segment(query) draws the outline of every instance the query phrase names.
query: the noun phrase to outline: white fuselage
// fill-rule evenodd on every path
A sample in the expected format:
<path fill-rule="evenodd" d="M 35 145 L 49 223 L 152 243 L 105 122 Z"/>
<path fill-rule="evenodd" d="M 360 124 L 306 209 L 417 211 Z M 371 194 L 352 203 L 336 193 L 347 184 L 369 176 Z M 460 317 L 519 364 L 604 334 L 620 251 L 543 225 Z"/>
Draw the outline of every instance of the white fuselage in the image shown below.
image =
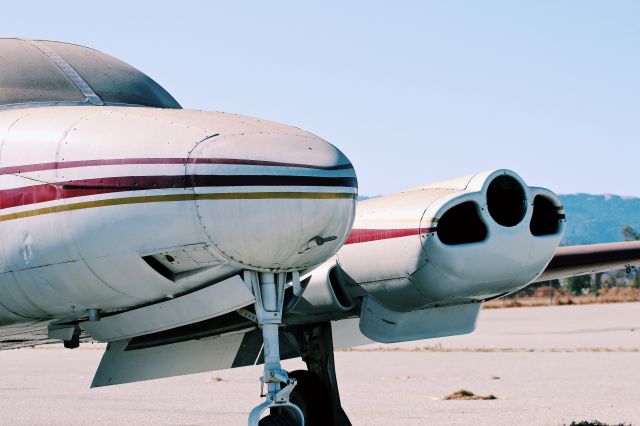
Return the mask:
<path fill-rule="evenodd" d="M 182 110 L 122 107 L 50 107 L 2 111 L 0 119 L 0 324 L 30 319 L 84 317 L 88 309 L 119 310 L 178 295 L 246 269 L 280 272 L 309 269 L 333 255 L 346 239 L 353 221 L 357 192 L 355 173 L 347 158 L 329 143 L 297 128 L 238 115 Z"/>

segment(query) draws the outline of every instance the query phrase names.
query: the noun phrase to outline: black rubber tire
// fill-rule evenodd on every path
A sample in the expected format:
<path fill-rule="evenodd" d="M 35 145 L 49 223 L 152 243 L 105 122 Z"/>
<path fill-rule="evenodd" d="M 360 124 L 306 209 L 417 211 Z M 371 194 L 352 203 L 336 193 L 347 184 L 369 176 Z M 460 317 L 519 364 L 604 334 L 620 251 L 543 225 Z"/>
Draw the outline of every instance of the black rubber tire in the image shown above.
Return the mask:
<path fill-rule="evenodd" d="M 305 422 L 305 426 L 327 426 L 333 424 L 333 415 L 330 396 L 326 387 L 316 375 L 306 370 L 297 370 L 289 373 L 289 377 L 297 379 L 297 383 L 289 398 L 290 402 L 300 408 L 304 416 Z M 272 409 L 269 415 L 260 420 L 259 426 L 299 426 L 291 413 L 287 410 L 278 408 L 279 409 Z"/>
<path fill-rule="evenodd" d="M 297 370 L 289 373 L 289 377 L 297 379 L 297 383 L 290 397 L 290 401 L 301 409 L 305 418 L 305 426 L 325 426 L 333 424 L 333 415 L 330 396 L 328 390 L 318 376 L 306 370 Z"/>
<path fill-rule="evenodd" d="M 271 414 L 259 420 L 259 426 L 299 426 L 296 421 L 290 415 L 286 414 Z"/>

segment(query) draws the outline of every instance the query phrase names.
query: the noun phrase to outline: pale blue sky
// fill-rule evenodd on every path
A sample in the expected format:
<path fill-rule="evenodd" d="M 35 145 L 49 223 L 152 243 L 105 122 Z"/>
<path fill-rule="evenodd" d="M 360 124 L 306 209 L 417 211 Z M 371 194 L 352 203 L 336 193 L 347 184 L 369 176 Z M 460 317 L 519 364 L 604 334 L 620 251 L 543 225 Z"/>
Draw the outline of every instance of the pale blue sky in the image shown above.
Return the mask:
<path fill-rule="evenodd" d="M 252 2 L 155 2 L 113 1 L 3 2 L 0 35 L 54 39 L 90 46 L 120 58 L 143 70 L 168 89 L 184 107 L 241 113 L 292 124 L 315 133 L 341 148 L 356 165 L 362 195 L 387 193 L 441 179 L 498 167 L 512 168 L 531 184 L 545 186 L 561 193 L 577 192 L 610 193 L 640 196 L 640 1 L 555 1 L 289 2 L 272 1 Z"/>

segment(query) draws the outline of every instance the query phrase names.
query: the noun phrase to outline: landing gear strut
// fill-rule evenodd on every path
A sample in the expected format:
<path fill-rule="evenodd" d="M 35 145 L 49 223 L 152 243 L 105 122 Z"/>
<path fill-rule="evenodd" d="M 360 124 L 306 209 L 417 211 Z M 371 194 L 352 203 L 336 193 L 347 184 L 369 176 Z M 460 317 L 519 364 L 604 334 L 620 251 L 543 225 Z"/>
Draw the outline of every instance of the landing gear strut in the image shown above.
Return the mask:
<path fill-rule="evenodd" d="M 341 405 L 336 377 L 332 333 L 330 322 L 294 327 L 285 332 L 288 336 L 294 335 L 303 360 L 307 365 L 308 371 L 300 370 L 289 373 L 280 367 L 279 328 L 282 324 L 284 293 L 286 273 L 258 273 L 254 271 L 244 271 L 245 284 L 251 288 L 256 299 L 256 319 L 262 329 L 264 348 L 264 373 L 260 379 L 262 387 L 261 396 L 265 396 L 265 401 L 250 411 L 248 426 L 324 426 L 328 425 L 341 426 L 352 426 Z M 261 419 L 266 410 L 270 410 L 270 414 Z M 294 282 L 294 291 L 296 286 L 300 282 Z"/>
<path fill-rule="evenodd" d="M 266 400 L 251 411 L 248 422 L 248 426 L 258 426 L 259 422 L 265 424 L 285 424 L 285 418 L 290 424 L 293 419 L 295 425 L 304 426 L 304 417 L 300 408 L 289 401 L 290 395 L 296 385 L 296 378 L 289 378 L 288 372 L 281 368 L 279 348 L 279 333 L 278 328 L 282 321 L 282 315 L 286 277 L 286 273 L 258 273 L 254 271 L 244 271 L 244 282 L 251 288 L 256 299 L 255 307 L 257 319 L 262 328 L 264 347 L 264 372 L 261 378 L 261 394 Z M 268 409 L 276 409 L 287 412 L 281 415 L 272 414 L 260 422 L 260 417 Z M 266 385 L 266 393 L 263 391 Z"/>

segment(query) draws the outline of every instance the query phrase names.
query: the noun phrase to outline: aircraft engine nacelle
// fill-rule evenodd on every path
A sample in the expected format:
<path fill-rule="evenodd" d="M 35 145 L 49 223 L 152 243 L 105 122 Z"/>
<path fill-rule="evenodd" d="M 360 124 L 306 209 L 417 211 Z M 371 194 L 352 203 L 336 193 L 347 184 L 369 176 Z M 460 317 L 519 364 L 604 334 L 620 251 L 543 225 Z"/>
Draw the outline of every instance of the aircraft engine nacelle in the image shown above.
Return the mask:
<path fill-rule="evenodd" d="M 368 296 L 395 312 L 407 312 L 428 308 L 477 302 L 514 291 L 526 285 L 542 272 L 552 257 L 562 237 L 565 226 L 564 212 L 558 196 L 546 189 L 527 186 L 517 174 L 508 170 L 497 170 L 446 181 L 359 203 L 356 221 L 352 232 L 337 257 L 342 282 L 355 297 Z"/>
<path fill-rule="evenodd" d="M 239 135 L 220 135 L 200 143 L 192 150 L 187 167 L 188 180 L 193 188 L 198 218 L 207 236 L 221 256 L 248 269 L 272 271 L 286 271 L 307 268 L 317 265 L 334 254 L 348 235 L 354 219 L 357 194 L 357 180 L 351 162 L 335 147 L 314 135 L 295 129 L 288 133 Z M 236 158 L 249 158 L 250 167 L 234 163 Z M 223 186 L 225 191 L 211 192 L 212 184 Z M 229 188 L 237 189 L 238 194 L 228 195 Z M 272 161 L 261 161 L 268 158 Z"/>
<path fill-rule="evenodd" d="M 291 272 L 315 267 L 334 255 L 348 236 L 355 214 L 358 181 L 352 164 L 336 147 L 312 134 L 290 126 L 239 115 L 184 110 L 99 106 L 63 106 L 9 110 L 0 112 L 0 297 L 7 310 L 25 318 L 82 318 L 90 308 L 110 312 L 173 297 L 225 279 L 245 269 L 264 272 Z M 15 315 L 0 312 L 0 321 Z"/>

